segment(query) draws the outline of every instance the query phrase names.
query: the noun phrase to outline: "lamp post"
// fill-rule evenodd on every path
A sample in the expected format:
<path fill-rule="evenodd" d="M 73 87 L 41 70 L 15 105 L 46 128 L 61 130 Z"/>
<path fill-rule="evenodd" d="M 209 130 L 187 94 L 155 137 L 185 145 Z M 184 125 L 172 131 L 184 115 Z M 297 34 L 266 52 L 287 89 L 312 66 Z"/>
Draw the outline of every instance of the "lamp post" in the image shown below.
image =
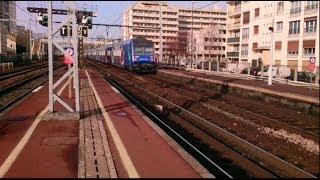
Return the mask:
<path fill-rule="evenodd" d="M 272 27 L 269 27 L 269 29 L 271 32 L 271 56 L 269 62 L 269 66 L 268 81 L 268 85 L 272 85 L 272 64 L 274 56 L 274 52 L 273 48 L 274 44 L 274 20 L 275 12 L 274 14 L 275 0 L 273 3 L 273 12 Z"/>
<path fill-rule="evenodd" d="M 191 60 L 191 68 L 193 68 L 193 60 L 194 56 L 193 52 L 194 50 L 193 43 L 194 39 L 193 34 L 193 4 L 197 2 L 198 1 L 192 1 L 192 21 L 191 36 L 191 57 L 192 55 Z"/>

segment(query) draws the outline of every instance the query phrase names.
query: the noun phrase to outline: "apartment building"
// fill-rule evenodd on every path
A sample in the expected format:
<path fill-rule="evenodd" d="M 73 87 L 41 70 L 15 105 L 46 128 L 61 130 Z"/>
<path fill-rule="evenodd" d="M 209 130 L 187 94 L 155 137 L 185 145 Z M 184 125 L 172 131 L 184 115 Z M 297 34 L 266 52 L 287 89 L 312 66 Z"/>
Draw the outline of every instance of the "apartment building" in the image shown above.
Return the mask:
<path fill-rule="evenodd" d="M 151 40 L 155 43 L 155 52 L 158 56 L 160 53 L 160 24 L 162 24 L 162 40 L 163 58 L 166 59 L 176 57 L 178 53 L 177 51 L 173 51 L 182 38 L 186 38 L 187 45 L 184 56 L 189 56 L 190 59 L 192 53 L 195 59 L 207 59 L 210 57 L 224 57 L 225 53 L 226 13 L 218 8 L 214 9 L 197 9 L 168 6 L 166 1 L 162 1 L 162 22 L 160 22 L 160 8 L 159 1 L 140 1 L 140 2 L 129 7 L 125 11 L 123 21 L 123 25 L 128 26 L 132 26 L 149 27 L 147 28 L 123 28 L 123 39 L 125 40 L 139 36 L 143 36 Z M 192 43 L 192 35 L 194 40 Z M 194 48 L 192 49 L 192 44 Z"/>
<path fill-rule="evenodd" d="M 310 59 L 316 59 L 315 66 L 319 66 L 319 1 L 227 1 L 228 16 L 227 33 L 227 57 L 230 62 L 238 62 L 241 64 L 245 64 L 249 63 L 253 66 L 257 66 L 261 63 L 268 65 L 272 56 L 272 65 L 285 65 L 293 69 L 297 67 L 299 71 L 309 70 Z M 271 26 L 274 28 L 272 32 Z"/>
<path fill-rule="evenodd" d="M 15 6 L 16 1 L 0 1 L 0 53 L 5 54 L 11 54 L 13 50 L 14 52 L 15 50 L 15 43 L 11 42 L 16 38 L 12 35 L 16 35 L 17 31 L 16 18 L 16 4 Z"/>

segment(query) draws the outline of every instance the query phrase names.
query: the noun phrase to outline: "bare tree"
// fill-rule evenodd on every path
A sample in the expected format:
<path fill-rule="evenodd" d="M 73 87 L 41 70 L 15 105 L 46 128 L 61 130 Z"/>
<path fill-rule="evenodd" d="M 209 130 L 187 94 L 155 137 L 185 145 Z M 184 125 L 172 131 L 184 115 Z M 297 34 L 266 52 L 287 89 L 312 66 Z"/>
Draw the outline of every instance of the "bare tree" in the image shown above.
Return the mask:
<path fill-rule="evenodd" d="M 190 44 L 190 39 L 187 37 L 190 37 L 189 32 L 180 32 L 178 33 L 177 44 L 177 54 L 179 61 L 182 58 L 187 58 L 187 56 L 191 54 L 189 46 Z M 180 65 L 180 62 L 179 63 Z"/>
<path fill-rule="evenodd" d="M 221 54 L 223 53 L 222 46 L 223 42 L 222 37 L 222 31 L 223 31 L 222 27 L 218 24 L 210 23 L 210 25 L 206 28 L 202 34 L 204 39 L 203 42 L 204 42 L 203 44 L 205 48 L 204 49 L 208 50 L 209 58 L 209 70 L 211 70 L 211 64 L 213 60 L 212 61 L 211 55 L 215 56 L 216 58 L 215 57 L 217 64 L 217 72 L 219 69 L 219 61 L 221 61 L 222 56 Z M 219 51 L 214 51 L 217 49 L 219 49 Z M 219 57 L 220 54 L 220 59 Z"/>

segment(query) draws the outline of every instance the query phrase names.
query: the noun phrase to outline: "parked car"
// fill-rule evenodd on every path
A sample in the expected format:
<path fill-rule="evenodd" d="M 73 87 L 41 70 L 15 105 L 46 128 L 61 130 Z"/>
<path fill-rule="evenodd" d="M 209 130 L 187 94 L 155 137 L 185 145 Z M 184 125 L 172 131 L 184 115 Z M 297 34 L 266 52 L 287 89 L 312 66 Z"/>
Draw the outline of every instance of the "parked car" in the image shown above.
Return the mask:
<path fill-rule="evenodd" d="M 303 72 L 298 72 L 297 75 L 297 81 L 306 82 L 310 82 L 310 81 L 312 77 L 313 82 L 315 79 L 315 75 L 311 72 L 301 71 Z M 294 74 L 293 72 L 290 76 L 284 78 L 287 79 L 294 80 Z"/>
<path fill-rule="evenodd" d="M 261 66 L 257 66 L 259 67 L 250 67 L 250 75 L 258 76 L 257 75 L 259 74 L 257 73 L 261 71 Z M 242 74 L 248 74 L 248 68 L 246 68 L 242 70 L 241 73 Z"/>

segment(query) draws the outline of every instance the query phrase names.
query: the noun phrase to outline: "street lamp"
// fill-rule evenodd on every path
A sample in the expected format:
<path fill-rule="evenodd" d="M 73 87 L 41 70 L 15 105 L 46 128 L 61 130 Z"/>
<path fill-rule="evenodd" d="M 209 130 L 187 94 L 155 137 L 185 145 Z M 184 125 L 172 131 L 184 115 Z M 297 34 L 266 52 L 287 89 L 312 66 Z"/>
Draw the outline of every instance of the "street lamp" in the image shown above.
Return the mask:
<path fill-rule="evenodd" d="M 268 81 L 268 85 L 272 85 L 272 64 L 274 56 L 274 52 L 273 48 L 274 44 L 274 18 L 275 14 L 274 12 L 275 2 L 274 0 L 273 7 L 273 12 L 272 27 L 269 27 L 269 29 L 271 32 L 271 56 L 269 62 L 269 66 Z"/>
<path fill-rule="evenodd" d="M 192 54 L 191 61 L 191 68 L 193 68 L 193 60 L 194 56 L 193 52 L 194 50 L 193 43 L 194 39 L 193 34 L 193 4 L 197 2 L 198 1 L 192 1 L 192 21 L 191 36 L 191 56 Z"/>

